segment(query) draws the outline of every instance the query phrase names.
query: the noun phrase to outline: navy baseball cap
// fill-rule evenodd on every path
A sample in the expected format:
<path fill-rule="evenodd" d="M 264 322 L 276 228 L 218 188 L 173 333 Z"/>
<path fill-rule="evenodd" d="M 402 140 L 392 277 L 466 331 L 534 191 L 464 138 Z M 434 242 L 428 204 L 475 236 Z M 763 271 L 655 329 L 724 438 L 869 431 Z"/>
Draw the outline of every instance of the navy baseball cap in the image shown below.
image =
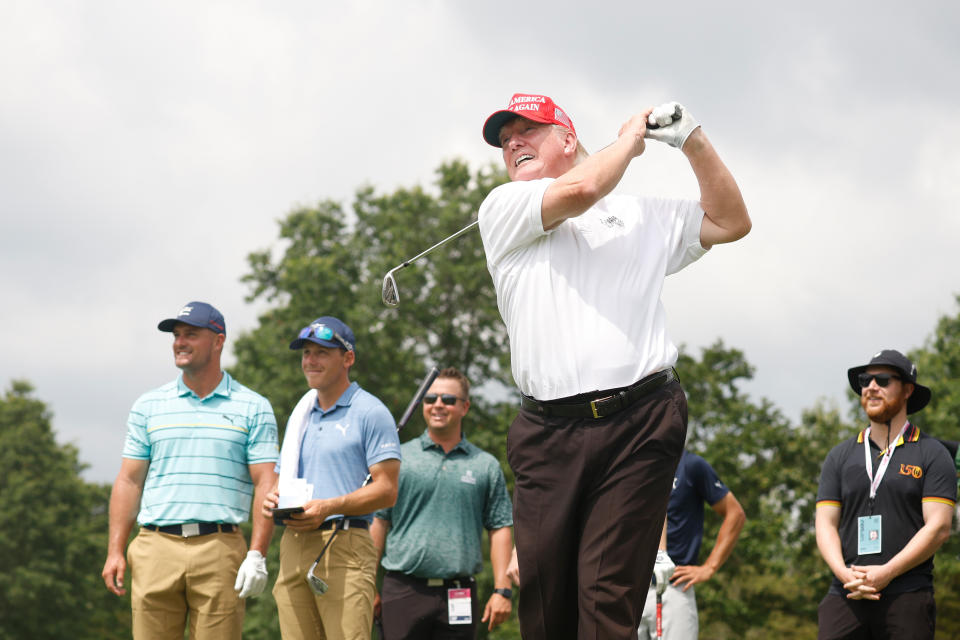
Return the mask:
<path fill-rule="evenodd" d="M 307 340 L 326 347 L 337 348 L 351 351 L 355 351 L 355 337 L 351 329 L 339 319 L 329 316 L 325 316 L 315 319 L 311 324 L 300 331 L 297 338 L 290 343 L 289 348 L 295 350 L 302 349 Z"/>
<path fill-rule="evenodd" d="M 848 372 L 848 382 L 857 395 L 861 395 L 861 387 L 857 376 L 871 366 L 886 366 L 896 370 L 901 374 L 902 382 L 914 384 L 914 390 L 907 402 L 907 413 L 913 413 L 922 409 L 927 405 L 931 398 L 931 389 L 917 383 L 917 368 L 909 359 L 897 350 L 885 349 L 875 354 L 867 365 L 850 368 Z"/>
<path fill-rule="evenodd" d="M 207 303 L 194 301 L 188 303 L 181 308 L 176 317 L 163 320 L 158 324 L 158 329 L 167 332 L 172 332 L 175 326 L 179 322 L 198 327 L 210 329 L 218 334 L 226 334 L 224 316 L 214 307 Z"/>

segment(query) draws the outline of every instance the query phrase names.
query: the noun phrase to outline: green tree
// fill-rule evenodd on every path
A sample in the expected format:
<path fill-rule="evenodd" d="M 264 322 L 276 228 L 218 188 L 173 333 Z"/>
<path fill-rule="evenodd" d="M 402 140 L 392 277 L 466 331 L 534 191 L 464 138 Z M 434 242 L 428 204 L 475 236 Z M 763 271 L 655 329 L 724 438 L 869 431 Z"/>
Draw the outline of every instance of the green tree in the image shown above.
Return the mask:
<path fill-rule="evenodd" d="M 4 638 L 72 638 L 91 639 L 128 638 L 130 634 L 130 599 L 118 599 L 107 591 L 100 576 L 106 544 L 108 487 L 88 484 L 79 477 L 84 465 L 79 464 L 76 449 L 70 445 L 57 445 L 51 425 L 51 417 L 44 403 L 31 396 L 32 387 L 25 381 L 14 381 L 0 401 L 0 489 L 4 498 L 0 516 L 0 619 L 0 629 Z"/>
<path fill-rule="evenodd" d="M 491 381 L 510 384 L 505 330 L 500 319 L 478 232 L 468 233 L 396 274 L 401 296 L 400 307 L 389 308 L 380 303 L 381 278 L 393 267 L 470 223 L 487 192 L 505 179 L 501 171 L 482 171 L 472 175 L 462 162 L 449 162 L 438 168 L 435 195 L 419 187 L 378 195 L 369 187 L 358 189 L 350 212 L 339 203 L 330 201 L 296 209 L 280 222 L 281 249 L 267 248 L 249 255 L 251 271 L 242 279 L 252 287 L 249 301 L 261 299 L 276 305 L 259 318 L 259 327 L 236 341 L 236 376 L 271 399 L 281 427 L 304 388 L 298 354 L 286 348 L 298 330 L 320 315 L 334 315 L 345 321 L 356 333 L 357 362 L 350 375 L 382 400 L 399 415 L 430 365 L 457 366 L 478 384 Z M 490 405 L 480 402 L 477 411 L 486 417 Z"/>
<path fill-rule="evenodd" d="M 960 312 L 953 315 L 942 316 L 922 348 L 913 351 L 908 355 L 918 367 L 918 381 L 931 389 L 931 400 L 927 407 L 910 417 L 926 434 L 949 440 L 960 441 L 960 391 L 957 386 L 960 381 Z M 960 538 L 957 534 L 960 522 L 955 519 L 953 534 L 935 556 L 934 585 L 937 601 L 938 636 L 950 638 L 960 637 Z M 960 294 L 954 298 L 960 310 Z"/>

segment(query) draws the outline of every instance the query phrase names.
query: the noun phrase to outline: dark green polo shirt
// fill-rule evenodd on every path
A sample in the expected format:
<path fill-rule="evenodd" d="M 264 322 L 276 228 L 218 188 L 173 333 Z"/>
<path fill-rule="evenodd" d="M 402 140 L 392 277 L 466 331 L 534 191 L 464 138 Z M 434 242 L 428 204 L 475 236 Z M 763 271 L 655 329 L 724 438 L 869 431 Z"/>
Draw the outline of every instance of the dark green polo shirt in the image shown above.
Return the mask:
<path fill-rule="evenodd" d="M 420 437 L 401 445 L 402 463 L 399 476 L 398 499 L 393 507 L 376 512 L 375 516 L 391 523 L 382 564 L 385 569 L 423 578 L 448 578 L 477 574 L 482 568 L 481 531 L 512 526 L 512 507 L 501 468 L 496 458 L 463 439 L 447 454 L 433 442 L 426 431 Z"/>

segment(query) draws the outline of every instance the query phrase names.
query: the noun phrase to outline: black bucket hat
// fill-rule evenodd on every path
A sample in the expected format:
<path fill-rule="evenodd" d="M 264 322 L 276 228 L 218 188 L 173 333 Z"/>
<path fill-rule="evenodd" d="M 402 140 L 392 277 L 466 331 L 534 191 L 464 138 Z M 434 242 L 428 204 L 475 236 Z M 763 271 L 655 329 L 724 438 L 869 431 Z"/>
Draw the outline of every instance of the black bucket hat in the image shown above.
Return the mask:
<path fill-rule="evenodd" d="M 900 372 L 903 382 L 914 384 L 914 390 L 907 402 L 907 413 L 913 413 L 922 409 L 927 405 L 931 398 L 931 389 L 916 382 L 917 374 L 917 368 L 908 358 L 898 351 L 890 349 L 886 349 L 875 354 L 867 365 L 850 368 L 848 372 L 848 380 L 851 387 L 857 395 L 861 395 L 861 387 L 858 380 L 859 374 L 865 372 L 868 367 L 875 366 L 885 366 L 893 368 Z"/>

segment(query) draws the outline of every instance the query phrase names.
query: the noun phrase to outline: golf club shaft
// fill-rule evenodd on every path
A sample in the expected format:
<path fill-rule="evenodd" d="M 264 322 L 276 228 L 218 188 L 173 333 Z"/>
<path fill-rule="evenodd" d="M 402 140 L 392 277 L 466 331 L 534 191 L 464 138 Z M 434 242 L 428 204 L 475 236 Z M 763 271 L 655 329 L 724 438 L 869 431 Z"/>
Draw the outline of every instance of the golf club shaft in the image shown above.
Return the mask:
<path fill-rule="evenodd" d="M 433 366 L 415 393 L 412 399 L 397 424 L 397 431 L 399 432 L 409 420 L 417 406 L 421 403 L 427 391 L 440 372 L 436 366 Z M 372 480 L 372 476 L 368 473 L 362 486 L 367 486 Z"/>
<path fill-rule="evenodd" d="M 460 230 L 444 239 L 412 258 L 401 263 L 397 268 L 408 266 L 420 258 L 446 243 L 460 236 L 470 230 L 478 224 L 479 220 L 475 220 Z"/>
<path fill-rule="evenodd" d="M 422 382 L 397 424 L 397 430 L 400 431 L 406 424 L 412 416 L 413 413 L 422 401 L 429 388 L 440 372 L 438 368 L 434 366 Z"/>

